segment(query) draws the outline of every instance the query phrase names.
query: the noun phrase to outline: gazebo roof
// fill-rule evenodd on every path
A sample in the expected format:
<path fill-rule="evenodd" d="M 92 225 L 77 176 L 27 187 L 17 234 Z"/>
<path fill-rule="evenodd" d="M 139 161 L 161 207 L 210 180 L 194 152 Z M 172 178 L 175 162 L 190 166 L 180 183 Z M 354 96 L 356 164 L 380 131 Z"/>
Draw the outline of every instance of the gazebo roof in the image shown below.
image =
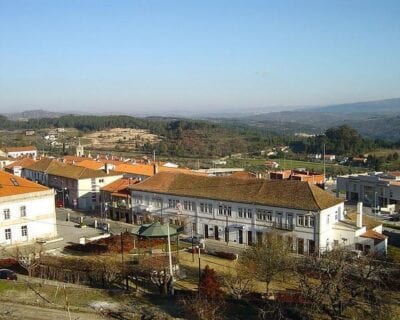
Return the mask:
<path fill-rule="evenodd" d="M 151 224 L 145 224 L 140 227 L 135 234 L 142 237 L 153 238 L 164 238 L 168 237 L 168 224 L 161 224 L 161 223 L 157 221 Z M 169 225 L 169 230 L 170 236 L 174 236 L 174 235 L 178 234 L 178 228 L 172 225 Z"/>

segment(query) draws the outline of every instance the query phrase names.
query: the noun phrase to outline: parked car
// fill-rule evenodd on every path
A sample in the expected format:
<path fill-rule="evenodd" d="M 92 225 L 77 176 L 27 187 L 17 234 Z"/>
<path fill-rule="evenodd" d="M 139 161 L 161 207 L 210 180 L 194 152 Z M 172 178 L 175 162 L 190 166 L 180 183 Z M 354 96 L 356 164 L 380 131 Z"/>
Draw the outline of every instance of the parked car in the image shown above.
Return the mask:
<path fill-rule="evenodd" d="M 0 279 L 13 280 L 17 280 L 17 274 L 11 270 L 7 269 L 0 269 Z"/>
<path fill-rule="evenodd" d="M 59 208 L 65 207 L 64 206 L 63 201 L 61 200 L 56 200 L 56 207 Z"/>

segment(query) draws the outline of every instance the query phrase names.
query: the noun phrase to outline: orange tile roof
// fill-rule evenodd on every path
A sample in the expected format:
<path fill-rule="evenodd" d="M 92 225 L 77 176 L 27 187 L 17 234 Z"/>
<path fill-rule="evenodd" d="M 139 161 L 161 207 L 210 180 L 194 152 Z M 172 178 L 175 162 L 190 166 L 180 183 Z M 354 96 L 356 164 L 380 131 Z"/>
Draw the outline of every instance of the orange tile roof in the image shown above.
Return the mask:
<path fill-rule="evenodd" d="M 117 165 L 116 164 L 115 170 L 119 172 L 129 173 L 133 174 L 146 176 L 150 177 L 154 176 L 154 166 L 151 164 L 132 164 L 125 163 Z M 189 169 L 185 168 L 172 168 L 168 167 L 158 166 L 158 172 L 175 172 L 191 173 L 193 172 Z"/>
<path fill-rule="evenodd" d="M 9 173 L 0 170 L 0 197 L 9 196 L 28 193 L 50 190 L 49 188 L 20 177 L 15 176 Z"/>
<path fill-rule="evenodd" d="M 50 175 L 54 175 L 78 180 L 79 179 L 84 179 L 100 177 L 121 175 L 123 174 L 119 172 L 111 171 L 107 174 L 104 170 L 95 170 L 87 168 L 60 162 L 54 159 L 45 158 L 27 167 L 27 169 L 34 171 L 44 172 Z"/>
<path fill-rule="evenodd" d="M 94 170 L 98 170 L 100 169 L 105 165 L 101 162 L 99 162 L 94 160 L 88 159 L 86 159 L 82 161 L 76 163 L 76 166 L 78 166 Z"/>
<path fill-rule="evenodd" d="M 31 165 L 36 162 L 36 161 L 31 158 L 22 158 L 22 159 L 15 161 L 11 163 L 4 168 L 9 169 L 11 169 L 15 167 L 16 166 L 21 166 L 23 168 L 27 167 Z"/>
<path fill-rule="evenodd" d="M 362 224 L 367 227 L 365 228 L 368 230 L 372 229 L 382 224 L 382 223 L 375 219 L 371 217 L 364 214 L 363 213 L 362 220 Z M 352 221 L 356 222 L 357 218 L 357 214 L 354 210 L 353 212 L 348 212 L 346 217 Z"/>
<path fill-rule="evenodd" d="M 121 191 L 126 189 L 130 186 L 138 182 L 139 181 L 135 179 L 125 178 L 121 178 L 101 188 L 101 191 L 112 192 L 112 193 L 117 192 L 121 192 Z"/>
<path fill-rule="evenodd" d="M 74 162 L 76 163 L 89 159 L 85 157 L 71 156 L 64 156 L 63 159 L 66 163 L 72 164 Z"/>
<path fill-rule="evenodd" d="M 361 237 L 370 238 L 376 240 L 384 240 L 388 237 L 384 235 L 373 230 L 369 230 L 364 233 L 360 235 Z"/>
<path fill-rule="evenodd" d="M 290 180 L 245 179 L 229 177 L 219 177 L 201 176 L 189 174 L 165 172 L 162 172 L 156 175 L 130 187 L 134 191 L 140 191 L 160 193 L 181 196 L 197 197 L 217 200 L 256 204 L 295 209 L 317 211 L 328 208 L 343 202 L 343 200 L 337 199 L 327 192 L 310 183 Z"/>
<path fill-rule="evenodd" d="M 7 152 L 14 152 L 31 151 L 37 151 L 37 148 L 33 146 L 23 146 L 21 147 L 9 147 L 4 150 Z"/>

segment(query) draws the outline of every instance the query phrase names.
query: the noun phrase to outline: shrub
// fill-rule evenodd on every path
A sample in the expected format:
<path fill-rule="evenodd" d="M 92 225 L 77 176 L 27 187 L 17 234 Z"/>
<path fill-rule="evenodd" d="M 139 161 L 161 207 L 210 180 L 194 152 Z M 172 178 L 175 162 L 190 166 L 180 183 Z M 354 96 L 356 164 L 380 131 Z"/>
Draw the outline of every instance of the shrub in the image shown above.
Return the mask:
<path fill-rule="evenodd" d="M 225 259 L 232 260 L 236 260 L 238 256 L 236 256 L 238 255 L 233 253 L 227 252 L 218 251 L 214 254 L 218 257 Z"/>

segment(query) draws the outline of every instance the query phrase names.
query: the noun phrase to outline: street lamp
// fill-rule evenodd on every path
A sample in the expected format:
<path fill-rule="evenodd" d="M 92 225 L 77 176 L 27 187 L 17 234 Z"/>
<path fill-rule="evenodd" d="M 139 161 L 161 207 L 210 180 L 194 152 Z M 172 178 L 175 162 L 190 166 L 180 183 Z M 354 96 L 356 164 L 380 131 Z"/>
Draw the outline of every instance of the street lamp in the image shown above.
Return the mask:
<path fill-rule="evenodd" d="M 197 245 L 196 248 L 198 251 L 198 291 L 200 294 L 200 288 L 201 272 L 201 249 L 199 245 Z"/>

